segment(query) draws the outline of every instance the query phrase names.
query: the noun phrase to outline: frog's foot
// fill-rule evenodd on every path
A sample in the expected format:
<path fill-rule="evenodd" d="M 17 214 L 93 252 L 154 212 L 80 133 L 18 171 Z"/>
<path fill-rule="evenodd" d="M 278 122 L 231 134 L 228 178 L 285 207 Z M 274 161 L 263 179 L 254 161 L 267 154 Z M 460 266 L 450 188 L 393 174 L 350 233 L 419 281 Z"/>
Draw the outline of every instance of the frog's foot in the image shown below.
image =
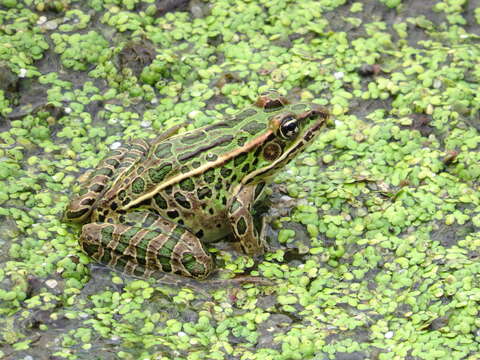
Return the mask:
<path fill-rule="evenodd" d="M 161 224 L 156 224 L 155 229 L 121 224 L 101 223 L 91 223 L 83 226 L 80 241 L 82 249 L 92 258 L 127 274 L 144 277 L 149 277 L 156 272 L 172 273 L 204 280 L 215 266 L 212 257 L 203 247 L 199 239 L 188 230 L 165 219 L 161 219 Z"/>

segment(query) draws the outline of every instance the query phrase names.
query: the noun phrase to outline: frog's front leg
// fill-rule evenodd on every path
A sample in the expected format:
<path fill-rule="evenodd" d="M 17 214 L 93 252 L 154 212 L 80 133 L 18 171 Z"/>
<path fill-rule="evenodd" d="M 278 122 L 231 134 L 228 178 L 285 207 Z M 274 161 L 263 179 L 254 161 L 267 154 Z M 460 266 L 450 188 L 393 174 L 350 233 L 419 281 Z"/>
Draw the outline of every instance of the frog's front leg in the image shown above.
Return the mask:
<path fill-rule="evenodd" d="M 125 214 L 127 224 L 99 223 L 91 223 L 83 226 L 80 241 L 81 248 L 90 256 L 96 260 L 112 267 L 127 274 L 148 277 L 157 272 L 172 273 L 204 280 L 214 268 L 213 258 L 204 248 L 199 238 L 185 228 L 150 212 L 142 213 Z"/>
<path fill-rule="evenodd" d="M 262 255 L 265 251 L 266 245 L 264 239 L 260 236 L 255 228 L 252 213 L 252 207 L 254 203 L 260 196 L 265 185 L 264 182 L 253 185 L 241 186 L 228 201 L 227 206 L 229 219 L 235 238 L 239 241 L 243 251 L 248 255 Z"/>
<path fill-rule="evenodd" d="M 130 168 L 135 163 L 140 160 L 147 154 L 149 147 L 147 142 L 139 139 L 129 143 L 117 149 L 112 151 L 99 163 L 94 171 L 92 171 L 86 180 L 80 183 L 81 187 L 79 195 L 72 199 L 67 208 L 64 214 L 65 220 L 74 222 L 83 223 L 90 215 L 95 204 L 102 196 L 108 188 L 108 185 Z"/>

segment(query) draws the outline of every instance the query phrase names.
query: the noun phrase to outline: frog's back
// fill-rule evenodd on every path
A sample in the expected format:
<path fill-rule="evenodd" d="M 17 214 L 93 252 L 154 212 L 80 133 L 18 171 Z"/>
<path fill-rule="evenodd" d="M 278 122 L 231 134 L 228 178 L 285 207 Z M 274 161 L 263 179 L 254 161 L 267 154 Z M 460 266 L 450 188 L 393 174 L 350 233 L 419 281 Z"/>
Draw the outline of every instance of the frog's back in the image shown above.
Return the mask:
<path fill-rule="evenodd" d="M 163 193 L 168 200 L 176 196 L 180 205 L 202 200 L 205 194 L 209 195 L 207 200 L 217 200 L 218 209 L 225 205 L 225 199 L 234 187 L 244 180 L 252 181 L 254 176 L 261 181 L 283 165 L 284 161 L 273 167 L 269 164 L 283 152 L 288 142 L 276 136 L 271 126 L 280 123 L 281 118 L 292 117 L 295 113 L 302 118 L 310 114 L 310 106 L 306 104 L 292 104 L 274 108 L 264 108 L 256 106 L 249 107 L 229 118 L 195 130 L 180 134 L 152 144 L 146 157 L 118 178 L 106 194 L 101 205 L 104 208 L 112 208 L 126 210 L 149 202 Z M 178 193 L 172 192 L 174 186 L 178 187 Z M 199 209 L 196 205 L 190 207 Z"/>
<path fill-rule="evenodd" d="M 151 146 L 148 155 L 128 172 L 118 179 L 106 196 L 106 200 L 124 191 L 129 195 L 122 205 L 130 207 L 138 203 L 148 195 L 178 183 L 187 189 L 191 187 L 191 182 L 195 178 L 195 187 L 211 184 L 214 169 L 225 165 L 238 154 L 243 162 L 248 161 L 247 156 L 240 151 L 248 142 L 258 134 L 264 132 L 268 125 L 268 120 L 262 118 L 258 121 L 247 121 L 262 112 L 261 109 L 250 107 L 230 118 L 207 126 L 174 136 Z M 234 162 L 226 166 L 231 170 L 225 170 L 224 175 L 233 172 Z M 236 165 L 241 163 L 237 160 Z"/>

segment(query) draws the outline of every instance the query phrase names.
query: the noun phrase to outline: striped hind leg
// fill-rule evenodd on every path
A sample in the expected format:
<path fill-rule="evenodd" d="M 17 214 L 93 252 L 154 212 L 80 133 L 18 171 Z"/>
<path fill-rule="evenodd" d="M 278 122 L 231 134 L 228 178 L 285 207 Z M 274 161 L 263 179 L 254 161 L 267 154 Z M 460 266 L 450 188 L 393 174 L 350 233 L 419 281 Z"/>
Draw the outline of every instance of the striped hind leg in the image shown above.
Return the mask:
<path fill-rule="evenodd" d="M 156 272 L 172 273 L 204 280 L 214 268 L 213 258 L 204 248 L 199 238 L 184 227 L 150 212 L 135 212 L 125 215 L 127 224 L 98 223 L 100 222 L 83 225 L 80 243 L 83 250 L 94 259 L 125 273 L 145 277 L 150 277 Z"/>
<path fill-rule="evenodd" d="M 108 189 L 110 184 L 129 169 L 135 163 L 142 160 L 148 152 L 149 148 L 148 143 L 143 140 L 136 140 L 110 152 L 97 166 L 84 181 L 80 182 L 80 191 L 78 195 L 71 200 L 64 214 L 64 219 L 68 221 L 83 223 L 90 215 L 95 204 Z"/>

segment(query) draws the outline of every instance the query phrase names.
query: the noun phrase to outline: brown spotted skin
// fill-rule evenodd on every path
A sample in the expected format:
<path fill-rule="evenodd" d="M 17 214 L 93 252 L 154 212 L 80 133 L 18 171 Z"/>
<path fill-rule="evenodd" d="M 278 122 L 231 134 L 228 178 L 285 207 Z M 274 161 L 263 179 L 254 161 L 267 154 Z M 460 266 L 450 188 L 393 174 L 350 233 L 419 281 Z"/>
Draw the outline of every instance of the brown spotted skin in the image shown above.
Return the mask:
<path fill-rule="evenodd" d="M 256 232 L 251 214 L 252 207 L 262 191 L 267 180 L 309 144 L 327 122 L 329 112 L 313 104 L 290 104 L 278 94 L 269 93 L 261 96 L 255 105 L 245 109 L 234 116 L 199 129 L 176 135 L 171 131 L 148 144 L 142 141 L 135 142 L 116 151 L 102 161 L 94 172 L 82 186 L 81 194 L 71 202 L 66 212 L 66 219 L 84 223 L 80 240 L 82 248 L 95 259 L 130 274 L 149 276 L 156 272 L 170 272 L 197 278 L 206 278 L 213 268 L 213 260 L 202 244 L 216 241 L 232 233 L 247 255 L 259 255 L 264 253 L 265 245 Z"/>

